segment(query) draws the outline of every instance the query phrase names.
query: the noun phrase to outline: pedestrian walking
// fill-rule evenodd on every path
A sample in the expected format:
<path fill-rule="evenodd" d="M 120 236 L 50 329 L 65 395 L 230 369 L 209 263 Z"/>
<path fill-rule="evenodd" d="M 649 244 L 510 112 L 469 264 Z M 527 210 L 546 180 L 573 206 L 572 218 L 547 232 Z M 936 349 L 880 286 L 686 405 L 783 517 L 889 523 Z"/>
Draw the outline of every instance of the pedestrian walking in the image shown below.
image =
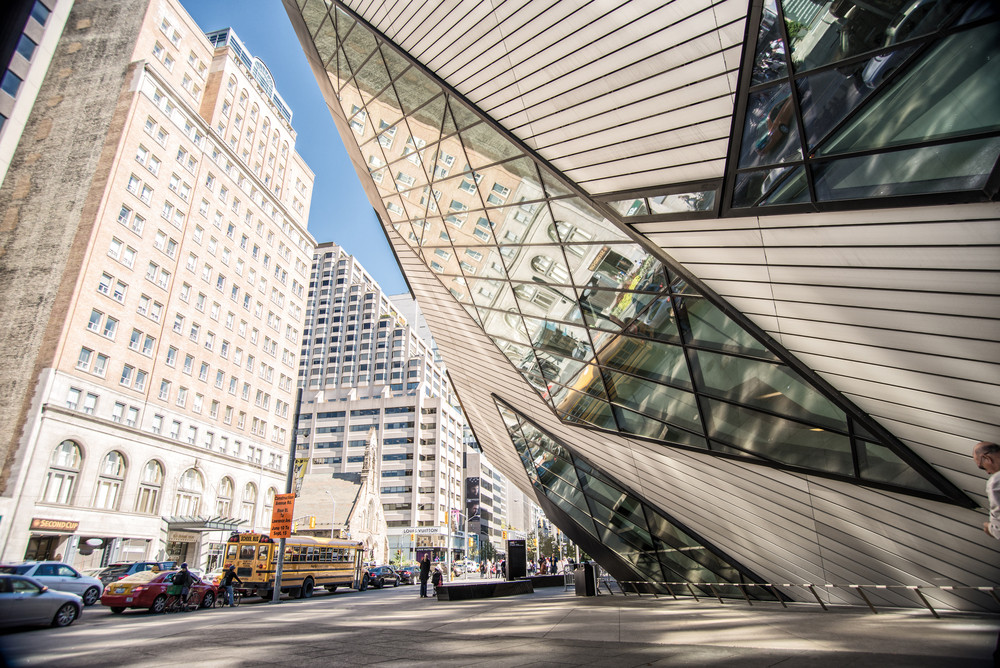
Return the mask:
<path fill-rule="evenodd" d="M 989 504 L 989 519 L 983 523 L 983 530 L 989 535 L 996 539 L 1000 539 L 1000 445 L 990 442 L 983 441 L 976 444 L 973 450 L 973 458 L 977 467 L 989 474 L 986 484 L 986 493 Z M 993 654 L 994 666 L 1000 667 L 1000 634 L 998 634 L 997 645 Z"/>
<path fill-rule="evenodd" d="M 428 597 L 427 590 L 427 583 L 430 576 L 431 564 L 429 554 L 425 554 L 420 563 L 420 597 L 424 598 Z"/>
<path fill-rule="evenodd" d="M 233 582 L 234 580 L 240 584 L 243 584 L 236 572 L 234 565 L 229 565 L 226 570 L 220 582 L 220 586 L 224 589 L 226 596 L 226 600 L 229 607 L 234 607 L 234 591 Z"/>

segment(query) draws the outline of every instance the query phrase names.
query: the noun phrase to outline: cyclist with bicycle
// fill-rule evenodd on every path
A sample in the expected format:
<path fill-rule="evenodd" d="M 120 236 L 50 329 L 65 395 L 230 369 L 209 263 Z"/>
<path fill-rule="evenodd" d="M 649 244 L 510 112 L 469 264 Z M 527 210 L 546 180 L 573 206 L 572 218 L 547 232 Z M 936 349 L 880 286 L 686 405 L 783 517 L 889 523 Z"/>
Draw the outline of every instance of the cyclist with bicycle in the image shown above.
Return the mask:
<path fill-rule="evenodd" d="M 233 594 L 233 581 L 235 581 L 242 585 L 243 583 L 236 573 L 234 565 L 229 565 L 226 570 L 220 582 L 220 586 L 225 590 L 227 604 L 228 602 L 229 607 L 234 607 Z"/>
<path fill-rule="evenodd" d="M 175 573 L 173 579 L 173 584 L 175 588 L 179 588 L 179 593 L 182 610 L 186 609 L 192 581 L 192 575 L 188 569 L 188 565 L 186 562 L 181 564 L 180 570 Z"/>

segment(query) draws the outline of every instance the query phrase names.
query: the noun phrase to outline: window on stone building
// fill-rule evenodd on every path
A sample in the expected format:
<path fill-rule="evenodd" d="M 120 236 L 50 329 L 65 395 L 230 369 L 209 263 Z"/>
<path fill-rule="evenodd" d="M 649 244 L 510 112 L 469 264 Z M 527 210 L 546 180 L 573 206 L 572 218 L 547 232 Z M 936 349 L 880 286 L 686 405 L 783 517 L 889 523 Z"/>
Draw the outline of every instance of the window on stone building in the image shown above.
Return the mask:
<path fill-rule="evenodd" d="M 94 505 L 95 509 L 116 510 L 119 505 L 126 469 L 125 457 L 119 451 L 112 451 L 105 456 L 101 464 L 96 490 Z"/>
<path fill-rule="evenodd" d="M 46 503 L 69 504 L 72 500 L 76 482 L 81 467 L 82 459 L 80 447 L 73 441 L 65 440 L 56 447 L 51 457 L 42 499 Z"/>
<path fill-rule="evenodd" d="M 190 468 L 181 475 L 175 500 L 174 511 L 174 516 L 196 516 L 200 513 L 201 499 L 204 489 L 204 481 L 202 476 L 196 469 Z"/>

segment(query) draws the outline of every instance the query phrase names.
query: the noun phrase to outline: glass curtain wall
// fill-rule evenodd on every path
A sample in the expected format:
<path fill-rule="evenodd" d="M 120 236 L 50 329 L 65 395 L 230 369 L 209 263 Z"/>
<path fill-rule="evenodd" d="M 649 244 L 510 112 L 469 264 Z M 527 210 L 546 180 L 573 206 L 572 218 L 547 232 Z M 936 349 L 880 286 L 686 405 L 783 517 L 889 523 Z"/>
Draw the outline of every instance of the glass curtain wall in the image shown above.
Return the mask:
<path fill-rule="evenodd" d="M 717 550 L 692 534 L 675 520 L 644 501 L 540 429 L 526 417 L 498 400 L 497 407 L 533 486 L 570 517 L 579 529 L 611 551 L 635 573 L 635 579 L 658 591 L 679 595 L 690 595 L 689 584 L 698 593 L 742 598 L 744 594 L 759 599 L 774 600 L 774 593 L 763 587 L 742 587 L 738 585 L 759 580 L 734 565 Z"/>
<path fill-rule="evenodd" d="M 741 137 L 731 150 L 732 208 L 908 196 L 920 194 L 983 191 L 996 168 L 1000 147 L 1000 4 L 993 0 L 764 0 L 748 81 L 744 80 L 744 114 Z"/>
<path fill-rule="evenodd" d="M 300 2 L 302 14 L 349 125 L 355 141 L 389 217 L 384 223 L 420 258 L 559 417 L 569 423 L 774 466 L 813 473 L 969 505 L 962 493 L 841 396 L 803 375 L 775 353 L 776 348 L 729 315 L 722 302 L 691 283 L 679 269 L 650 254 L 549 172 L 547 168 L 477 115 L 466 104 L 343 9 L 322 0 Z"/>

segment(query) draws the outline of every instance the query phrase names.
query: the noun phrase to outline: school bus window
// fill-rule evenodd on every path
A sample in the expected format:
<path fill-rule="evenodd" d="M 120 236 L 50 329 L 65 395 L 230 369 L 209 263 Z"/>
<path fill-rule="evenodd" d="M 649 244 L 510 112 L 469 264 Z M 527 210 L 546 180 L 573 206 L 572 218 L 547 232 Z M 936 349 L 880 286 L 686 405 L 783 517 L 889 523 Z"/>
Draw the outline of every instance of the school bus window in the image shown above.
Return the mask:
<path fill-rule="evenodd" d="M 251 544 L 240 545 L 240 554 L 239 558 L 242 560 L 251 560 L 254 558 L 255 550 L 255 546 Z"/>
<path fill-rule="evenodd" d="M 227 547 L 226 556 L 227 560 L 231 560 L 236 559 L 238 546 L 235 544 L 228 544 Z"/>
<path fill-rule="evenodd" d="M 269 545 L 263 544 L 258 547 L 258 560 L 267 560 L 268 546 Z"/>

